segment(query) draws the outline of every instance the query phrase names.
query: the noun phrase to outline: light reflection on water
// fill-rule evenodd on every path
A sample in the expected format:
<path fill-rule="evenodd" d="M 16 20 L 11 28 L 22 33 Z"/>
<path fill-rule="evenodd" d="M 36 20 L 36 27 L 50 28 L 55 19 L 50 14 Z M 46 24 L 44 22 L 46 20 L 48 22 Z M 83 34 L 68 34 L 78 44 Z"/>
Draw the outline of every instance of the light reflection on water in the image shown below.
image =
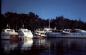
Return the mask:
<path fill-rule="evenodd" d="M 77 55 L 75 54 L 80 55 L 86 55 L 86 39 L 82 38 L 84 39 L 76 38 L 77 39 L 73 38 L 47 38 L 43 39 L 29 39 L 26 41 L 20 41 L 16 43 L 17 42 L 12 42 L 9 40 L 1 40 L 2 49 L 2 53 L 5 54 L 5 53 L 8 54 L 16 54 L 29 55 L 27 54 L 32 55 Z"/>
<path fill-rule="evenodd" d="M 31 49 L 31 48 L 33 44 L 33 39 L 29 39 L 26 41 L 22 41 L 21 48 L 21 50 L 26 50 Z"/>

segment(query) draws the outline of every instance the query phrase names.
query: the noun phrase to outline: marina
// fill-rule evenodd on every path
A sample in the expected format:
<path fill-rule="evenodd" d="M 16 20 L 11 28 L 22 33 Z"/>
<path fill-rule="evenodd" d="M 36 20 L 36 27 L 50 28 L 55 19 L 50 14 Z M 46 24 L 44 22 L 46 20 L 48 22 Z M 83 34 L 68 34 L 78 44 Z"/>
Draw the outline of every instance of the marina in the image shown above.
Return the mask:
<path fill-rule="evenodd" d="M 34 34 L 32 31 L 25 28 L 20 28 L 19 30 L 9 29 L 11 28 L 7 29 L 9 28 L 5 29 L 2 30 L 5 30 L 1 32 L 1 54 L 9 55 L 10 54 L 14 55 L 18 54 L 23 55 L 29 55 L 27 54 L 34 55 L 77 55 L 75 54 L 80 55 L 78 54 L 83 55 L 85 55 L 86 53 L 86 31 L 84 30 L 79 29 L 75 29 L 74 31 L 71 29 L 66 29 L 57 31 L 56 29 L 45 28 L 41 30 L 35 30 Z"/>
<path fill-rule="evenodd" d="M 77 55 L 75 54 L 80 55 L 85 55 L 86 53 L 86 31 L 84 30 L 78 29 L 74 29 L 77 31 L 69 31 L 72 29 L 68 29 L 60 30 L 56 32 L 54 31 L 57 31 L 49 28 L 45 28 L 42 30 L 37 30 L 33 33 L 32 31 L 25 28 L 20 28 L 19 30 L 9 29 L 11 28 L 7 29 L 9 28 L 5 29 L 2 30 L 5 30 L 1 32 L 1 54 L 10 55 L 10 54 L 14 55 L 18 54 L 23 55 L 29 55 L 27 54 L 34 55 Z"/>
<path fill-rule="evenodd" d="M 1 0 L 1 10 L 0 27 L 0 55 L 86 55 L 86 0 Z"/>

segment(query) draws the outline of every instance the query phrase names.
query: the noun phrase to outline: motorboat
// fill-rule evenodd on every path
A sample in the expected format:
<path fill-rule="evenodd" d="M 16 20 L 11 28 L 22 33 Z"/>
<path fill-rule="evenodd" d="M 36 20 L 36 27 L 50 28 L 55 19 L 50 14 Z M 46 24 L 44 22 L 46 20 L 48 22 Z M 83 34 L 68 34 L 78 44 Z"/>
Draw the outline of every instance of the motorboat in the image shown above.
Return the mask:
<path fill-rule="evenodd" d="M 35 35 L 38 36 L 45 36 L 45 31 L 40 29 L 38 29 L 35 31 Z"/>
<path fill-rule="evenodd" d="M 70 35 L 77 37 L 86 37 L 86 31 L 81 29 L 75 29 L 75 31 L 70 33 L 72 34 Z"/>
<path fill-rule="evenodd" d="M 43 29 L 37 29 L 35 32 L 36 37 L 37 36 L 46 37 L 46 33 L 48 32 L 52 32 L 53 31 L 49 28 L 45 28 Z"/>
<path fill-rule="evenodd" d="M 50 27 L 50 19 L 49 21 L 49 27 L 47 28 L 40 29 L 42 28 L 36 30 L 35 33 L 36 36 L 46 37 L 46 33 L 48 32 L 52 32 L 52 29 Z"/>
<path fill-rule="evenodd" d="M 22 28 L 18 30 L 18 33 L 19 37 L 23 40 L 28 40 L 29 38 L 33 38 L 33 34 L 32 34 L 31 30 L 25 29 L 26 28 Z"/>
<path fill-rule="evenodd" d="M 70 32 L 73 30 L 70 31 L 64 30 L 61 32 L 50 32 L 46 33 L 47 37 L 68 37 L 68 38 L 72 37 L 76 38 L 77 37 L 81 38 L 86 37 L 86 31 L 81 29 L 75 29 L 74 32 Z"/>
<path fill-rule="evenodd" d="M 16 30 L 12 29 L 6 28 L 8 29 L 3 29 L 3 31 L 1 33 L 1 39 L 18 39 L 18 33 L 14 31 Z"/>

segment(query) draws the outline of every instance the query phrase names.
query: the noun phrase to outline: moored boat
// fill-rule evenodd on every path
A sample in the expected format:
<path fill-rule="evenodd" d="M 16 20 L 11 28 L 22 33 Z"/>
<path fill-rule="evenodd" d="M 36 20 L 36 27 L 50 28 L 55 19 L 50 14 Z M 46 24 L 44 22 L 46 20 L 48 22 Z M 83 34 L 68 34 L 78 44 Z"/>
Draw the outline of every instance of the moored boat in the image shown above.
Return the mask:
<path fill-rule="evenodd" d="M 48 32 L 52 32 L 53 31 L 49 28 L 46 28 L 42 29 L 37 29 L 35 32 L 35 36 L 39 38 L 42 37 L 46 37 L 46 33 Z"/>
<path fill-rule="evenodd" d="M 75 29 L 73 32 L 69 31 L 62 30 L 64 31 L 60 32 L 50 32 L 46 33 L 47 37 L 66 37 L 71 38 L 69 37 L 75 38 L 79 37 L 80 38 L 85 38 L 86 36 L 86 31 L 84 30 L 79 29 Z"/>
<path fill-rule="evenodd" d="M 18 30 L 19 37 L 23 40 L 28 40 L 29 38 L 33 38 L 33 34 L 32 34 L 31 30 L 25 29 L 26 28 L 22 28 Z"/>
<path fill-rule="evenodd" d="M 6 28 L 8 29 L 4 29 L 1 33 L 1 39 L 14 39 L 12 40 L 17 39 L 18 39 L 18 33 L 14 31 L 16 30 L 12 29 Z"/>

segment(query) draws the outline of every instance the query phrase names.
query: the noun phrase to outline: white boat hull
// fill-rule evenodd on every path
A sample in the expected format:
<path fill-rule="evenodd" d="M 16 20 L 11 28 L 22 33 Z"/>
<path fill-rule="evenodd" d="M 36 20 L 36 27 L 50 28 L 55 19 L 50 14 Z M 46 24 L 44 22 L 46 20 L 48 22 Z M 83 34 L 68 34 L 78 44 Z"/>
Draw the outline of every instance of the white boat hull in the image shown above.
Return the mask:
<path fill-rule="evenodd" d="M 1 39 L 10 39 L 10 36 L 1 36 Z"/>
<path fill-rule="evenodd" d="M 27 29 L 19 29 L 18 33 L 20 34 L 18 34 L 21 39 L 24 40 L 32 39 L 33 37 L 33 35 L 31 31 Z"/>
<path fill-rule="evenodd" d="M 14 38 L 18 38 L 18 34 L 12 34 L 3 32 L 2 34 L 1 32 L 1 39 L 9 39 Z"/>
<path fill-rule="evenodd" d="M 70 37 L 74 38 L 72 37 L 77 38 L 77 37 L 84 38 L 85 37 L 86 39 L 86 33 L 66 33 L 64 34 L 60 33 L 56 32 L 58 33 L 51 32 L 50 33 L 46 33 L 47 37 L 53 37 L 51 38 L 56 37 L 65 37 L 72 38 Z"/>

